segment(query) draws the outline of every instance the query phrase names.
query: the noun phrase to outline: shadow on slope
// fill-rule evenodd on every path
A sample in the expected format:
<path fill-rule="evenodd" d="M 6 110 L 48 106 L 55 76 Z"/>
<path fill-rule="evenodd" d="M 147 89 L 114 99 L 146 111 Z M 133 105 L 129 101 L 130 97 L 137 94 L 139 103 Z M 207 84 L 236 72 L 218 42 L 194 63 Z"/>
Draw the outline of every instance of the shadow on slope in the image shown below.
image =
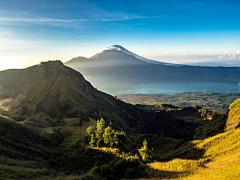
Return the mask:
<path fill-rule="evenodd" d="M 50 158 L 50 154 L 49 147 L 51 147 L 51 142 L 46 136 L 40 135 L 40 131 L 34 129 L 3 116 L 0 115 L 0 173 L 0 177 L 5 179 L 32 178 L 42 175 L 49 174 L 48 167 L 49 169 L 48 163 L 47 163 Z"/>

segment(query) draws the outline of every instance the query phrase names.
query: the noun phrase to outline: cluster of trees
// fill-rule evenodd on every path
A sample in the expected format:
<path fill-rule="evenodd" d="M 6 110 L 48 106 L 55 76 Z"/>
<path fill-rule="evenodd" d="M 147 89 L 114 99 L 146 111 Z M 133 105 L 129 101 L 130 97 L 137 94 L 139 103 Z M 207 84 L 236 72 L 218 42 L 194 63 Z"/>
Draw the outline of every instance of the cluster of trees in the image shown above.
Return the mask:
<path fill-rule="evenodd" d="M 103 146 L 109 146 L 110 148 L 115 147 L 120 143 L 124 144 L 123 143 L 125 139 L 125 133 L 123 132 L 116 132 L 114 129 L 107 125 L 103 118 L 101 118 L 101 119 L 97 121 L 97 125 L 95 129 L 91 126 L 90 125 L 87 129 L 87 139 L 89 143 L 90 146 L 98 146 L 96 147 Z M 147 146 L 147 140 L 145 139 L 143 143 L 143 147 L 140 148 L 142 149 L 138 149 L 139 153 L 141 156 L 143 161 L 147 161 L 151 159 L 152 158 L 152 154 L 153 148 L 151 151 Z"/>
<path fill-rule="evenodd" d="M 106 127 L 106 122 L 105 122 L 102 117 L 101 119 L 97 121 L 97 125 L 96 129 L 91 126 L 88 127 L 87 132 L 88 140 L 90 140 L 89 144 L 91 145 L 89 146 L 95 146 L 95 144 L 98 148 L 99 146 L 104 144 L 112 148 L 112 147 L 116 146 L 125 139 L 125 133 L 123 132 L 117 132 L 113 129 L 110 126 Z"/>

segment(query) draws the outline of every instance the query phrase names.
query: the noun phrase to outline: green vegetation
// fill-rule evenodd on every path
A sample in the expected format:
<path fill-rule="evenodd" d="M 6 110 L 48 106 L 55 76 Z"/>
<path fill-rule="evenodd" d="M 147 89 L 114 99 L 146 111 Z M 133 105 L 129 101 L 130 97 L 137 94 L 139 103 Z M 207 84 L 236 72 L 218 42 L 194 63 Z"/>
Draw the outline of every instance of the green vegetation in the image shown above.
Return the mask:
<path fill-rule="evenodd" d="M 107 146 L 108 144 L 111 148 L 115 145 L 118 145 L 118 141 L 117 136 L 115 133 L 115 130 L 108 126 L 109 127 L 105 128 L 105 131 L 103 135 L 104 142 Z"/>
<path fill-rule="evenodd" d="M 50 172 L 48 169 L 47 161 L 50 157 L 50 148 L 53 142 L 45 136 L 41 135 L 39 130 L 32 128 L 21 123 L 16 122 L 11 119 L 0 115 L 0 174 L 0 178 L 9 179 L 14 179 L 25 178 L 27 179 L 50 174 Z"/>
<path fill-rule="evenodd" d="M 0 95 L 1 99 L 9 98 L 13 99 L 24 92 L 28 92 L 23 101 L 17 100 L 12 102 L 19 102 L 17 106 L 6 104 L 0 107 L 5 116 L 0 115 L 0 179 L 85 179 L 94 180 L 151 178 L 164 179 L 238 179 L 240 168 L 240 133 L 239 124 L 240 101 L 236 100 L 231 105 L 228 113 L 221 113 L 198 107 L 181 107 L 169 104 L 141 105 L 132 106 L 116 99 L 111 96 L 96 90 L 77 72 L 64 66 L 59 61 L 44 63 L 31 67 L 27 70 L 15 70 L 12 74 L 7 71 L 0 72 L 0 84 L 3 91 Z M 55 77 L 62 79 L 56 82 L 62 84 L 56 84 L 52 81 Z M 31 92 L 35 89 L 35 95 Z M 11 119 L 5 115 L 10 115 Z"/>
<path fill-rule="evenodd" d="M 120 140 L 120 142 L 122 142 L 124 141 L 125 135 L 123 132 L 115 132 L 115 130 L 110 127 L 111 126 L 106 127 L 106 123 L 102 117 L 101 119 L 97 121 L 97 126 L 96 124 L 97 129 L 95 130 L 90 126 L 87 128 L 87 132 L 86 139 L 89 139 L 90 136 L 90 143 L 89 141 L 90 146 L 94 146 L 96 142 L 97 147 L 99 147 L 99 145 L 103 145 L 103 143 L 104 141 L 104 145 L 110 146 L 110 148 L 111 148 L 118 145 Z"/>
<path fill-rule="evenodd" d="M 240 129 L 238 129 L 231 132 L 225 132 L 207 139 L 199 141 L 194 141 L 186 143 L 181 146 L 177 149 L 173 149 L 168 152 L 168 157 L 179 157 L 167 162 L 157 162 L 148 164 L 149 168 L 147 171 L 150 177 L 155 177 L 165 179 L 177 179 L 181 180 L 186 179 L 196 179 L 200 180 L 209 179 L 238 179 L 239 177 L 240 164 L 239 162 L 240 158 L 239 153 L 240 145 L 239 141 Z"/>
<path fill-rule="evenodd" d="M 147 141 L 146 138 L 143 142 L 143 147 L 140 148 L 142 149 L 138 149 L 139 152 L 142 158 L 142 159 L 144 162 L 149 160 L 153 157 L 152 156 L 151 154 L 153 150 L 149 150 L 149 148 L 147 146 Z"/>
<path fill-rule="evenodd" d="M 96 144 L 98 148 L 99 144 L 103 141 L 103 135 L 106 124 L 104 120 L 101 118 L 101 119 L 97 121 L 97 128 L 95 136 L 96 138 Z"/>
<path fill-rule="evenodd" d="M 226 129 L 227 131 L 233 129 L 239 128 L 240 126 L 240 110 L 239 112 L 240 106 L 240 99 L 237 100 L 231 104 L 230 109 L 228 116 L 228 118 L 226 124 Z"/>
<path fill-rule="evenodd" d="M 148 105 L 159 104 L 171 104 L 177 106 L 183 107 L 188 106 L 196 106 L 196 105 L 204 108 L 212 110 L 216 110 L 220 112 L 226 112 L 228 109 L 230 104 L 235 100 L 240 98 L 240 93 L 224 92 L 221 93 L 217 92 L 207 91 L 204 91 L 200 92 L 190 92 L 174 93 L 173 95 L 161 94 L 125 94 L 117 95 L 117 97 L 121 98 L 123 102 L 134 104 L 144 104 Z"/>
<path fill-rule="evenodd" d="M 91 118 L 96 120 L 103 117 L 107 123 L 111 122 L 118 126 L 119 130 L 130 130 L 129 126 L 132 118 L 141 119 L 140 112 L 135 113 L 136 110 L 133 106 L 125 104 L 125 108 L 122 108 L 122 102 L 105 93 L 98 91 L 88 82 L 84 78 L 78 71 L 63 65 L 62 61 L 49 61 L 24 69 L 16 69 L 1 71 L 0 74 L 0 86 L 1 90 L 0 97 L 1 101 L 0 112 L 3 115 L 10 117 L 23 117 L 27 119 L 25 123 L 31 126 L 35 125 L 37 127 L 41 128 L 50 126 L 55 126 L 60 119 L 64 123 L 70 118 L 77 118 L 74 120 L 72 119 L 71 126 L 75 126 L 77 124 L 74 124 L 79 118 L 83 120 Z M 43 117 L 39 117 L 41 113 L 44 113 Z M 39 115 L 37 120 L 35 115 Z"/>

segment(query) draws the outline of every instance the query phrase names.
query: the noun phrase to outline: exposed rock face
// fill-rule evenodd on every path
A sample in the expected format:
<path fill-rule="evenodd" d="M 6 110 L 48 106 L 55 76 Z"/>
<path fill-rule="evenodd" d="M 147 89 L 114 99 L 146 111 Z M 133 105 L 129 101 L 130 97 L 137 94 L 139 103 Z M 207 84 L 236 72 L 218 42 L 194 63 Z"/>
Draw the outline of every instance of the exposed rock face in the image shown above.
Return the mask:
<path fill-rule="evenodd" d="M 46 72 L 45 69 L 43 62 L 42 64 L 41 62 L 38 66 L 38 73 L 40 74 L 44 74 Z"/>

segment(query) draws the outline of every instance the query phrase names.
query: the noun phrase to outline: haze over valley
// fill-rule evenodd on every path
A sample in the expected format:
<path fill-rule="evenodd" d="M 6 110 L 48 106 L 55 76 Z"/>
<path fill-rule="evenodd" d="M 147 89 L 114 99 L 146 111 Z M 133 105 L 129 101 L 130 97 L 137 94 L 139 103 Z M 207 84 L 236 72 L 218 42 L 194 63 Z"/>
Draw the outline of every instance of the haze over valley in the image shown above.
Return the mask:
<path fill-rule="evenodd" d="M 217 92 L 238 92 L 239 72 L 239 68 L 235 67 L 217 67 L 193 66 L 160 62 L 158 61 L 150 60 L 133 53 L 119 45 L 114 45 L 105 49 L 88 59 L 88 58 L 80 56 L 74 58 L 69 61 L 65 62 L 65 64 L 76 69 L 80 72 L 96 87 L 101 90 L 111 94 L 132 94 L 136 93 L 153 94 L 172 94 L 177 92 L 198 91 L 209 90 Z"/>

